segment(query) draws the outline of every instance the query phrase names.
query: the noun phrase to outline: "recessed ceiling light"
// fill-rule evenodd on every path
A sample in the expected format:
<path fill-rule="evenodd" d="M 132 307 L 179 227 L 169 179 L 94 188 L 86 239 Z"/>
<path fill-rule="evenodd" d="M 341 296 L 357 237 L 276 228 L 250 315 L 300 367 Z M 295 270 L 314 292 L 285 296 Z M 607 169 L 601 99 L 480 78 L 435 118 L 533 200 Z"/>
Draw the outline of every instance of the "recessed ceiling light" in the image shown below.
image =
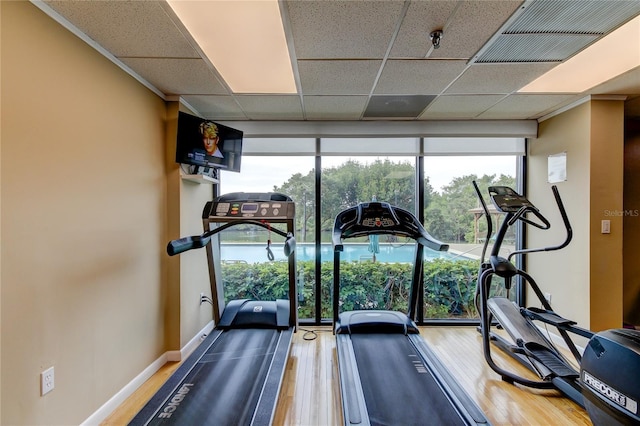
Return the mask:
<path fill-rule="evenodd" d="M 234 93 L 297 93 L 294 76 L 278 2 L 277 0 L 207 1 L 192 1 L 168 0 L 169 4 L 199 46 Z"/>
<path fill-rule="evenodd" d="M 580 93 L 607 81 L 632 69 L 640 66 L 640 17 L 637 17 L 563 63 L 555 67 L 518 91 L 522 93 Z"/>

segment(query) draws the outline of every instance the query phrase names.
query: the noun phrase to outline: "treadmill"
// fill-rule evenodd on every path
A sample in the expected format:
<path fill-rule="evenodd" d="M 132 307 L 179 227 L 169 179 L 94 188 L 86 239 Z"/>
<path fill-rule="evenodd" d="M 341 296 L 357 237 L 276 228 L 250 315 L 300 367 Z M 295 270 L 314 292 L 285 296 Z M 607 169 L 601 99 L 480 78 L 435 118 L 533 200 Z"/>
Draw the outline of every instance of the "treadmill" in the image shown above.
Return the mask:
<path fill-rule="evenodd" d="M 332 237 L 334 253 L 333 321 L 337 344 L 339 373 L 345 425 L 421 425 L 425 424 L 454 425 L 488 425 L 489 421 L 475 403 L 453 378 L 422 338 L 414 321 L 422 280 L 424 247 L 442 251 L 448 250 L 448 246 L 434 239 L 424 228 L 414 215 L 407 211 L 383 202 L 366 202 L 340 212 L 335 219 Z M 340 255 L 343 250 L 343 240 L 375 234 L 386 234 L 409 237 L 417 242 L 408 313 L 382 310 L 358 310 L 339 313 L 340 277 Z"/>
<path fill-rule="evenodd" d="M 297 324 L 297 288 L 295 284 L 295 241 L 294 236 L 295 205 L 291 197 L 278 193 L 233 193 L 218 197 L 205 205 L 202 216 L 205 233 L 172 241 L 167 246 L 167 253 L 173 256 L 188 250 L 206 247 L 209 270 L 215 328 L 202 342 L 132 420 L 129 425 L 268 425 L 272 423 L 292 340 Z M 225 305 L 221 273 L 218 267 L 220 256 L 219 232 L 233 226 L 247 224 L 258 226 L 285 237 L 284 253 L 288 257 L 289 298 L 271 301 L 233 300 Z M 270 225 L 276 223 L 286 223 L 287 233 Z M 270 254 L 270 240 L 266 246 Z"/>

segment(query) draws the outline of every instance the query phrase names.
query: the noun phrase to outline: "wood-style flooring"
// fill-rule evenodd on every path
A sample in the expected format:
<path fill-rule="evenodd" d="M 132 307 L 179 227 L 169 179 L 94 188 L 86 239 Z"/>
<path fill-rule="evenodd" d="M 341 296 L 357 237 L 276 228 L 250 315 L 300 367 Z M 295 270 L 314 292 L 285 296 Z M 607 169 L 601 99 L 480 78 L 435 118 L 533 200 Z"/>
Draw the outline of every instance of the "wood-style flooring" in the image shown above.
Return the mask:
<path fill-rule="evenodd" d="M 480 337 L 474 327 L 421 327 L 421 334 L 434 350 L 451 373 L 468 392 L 494 425 L 591 425 L 589 418 L 584 410 L 555 391 L 529 389 L 511 385 L 502 381 L 485 363 L 482 353 Z M 335 345 L 335 338 L 330 327 L 302 327 L 295 335 L 273 424 L 311 426 L 342 425 L 342 417 Z M 177 367 L 179 363 L 169 363 L 151 378 L 105 420 L 101 425 L 125 425 L 164 382 Z M 506 365 L 526 375 L 527 371 L 517 363 L 506 356 L 501 356 L 496 349 L 494 356 L 501 365 Z M 316 334 L 306 333 L 307 329 L 314 330 Z"/>

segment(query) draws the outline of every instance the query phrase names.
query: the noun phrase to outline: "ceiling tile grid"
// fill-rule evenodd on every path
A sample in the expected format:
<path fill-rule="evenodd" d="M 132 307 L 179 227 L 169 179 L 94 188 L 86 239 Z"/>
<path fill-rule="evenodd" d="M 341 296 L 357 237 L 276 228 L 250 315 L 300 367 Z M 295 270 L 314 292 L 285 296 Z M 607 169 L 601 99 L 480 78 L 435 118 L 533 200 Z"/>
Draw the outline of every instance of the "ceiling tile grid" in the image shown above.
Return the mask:
<path fill-rule="evenodd" d="M 297 59 L 363 59 L 382 58 L 388 49 L 391 37 L 394 33 L 404 6 L 402 1 L 375 1 L 371 2 L 359 1 L 295 1 L 286 1 L 295 47 L 295 55 Z"/>
<path fill-rule="evenodd" d="M 432 102 L 419 118 L 422 120 L 427 120 L 431 119 L 435 120 L 458 119 L 474 119 L 506 96 L 503 95 L 451 95 L 447 96 L 440 96 Z"/>
<path fill-rule="evenodd" d="M 310 120 L 360 120 L 368 100 L 368 96 L 323 96 L 304 96 L 303 102 L 306 118 Z"/>
<path fill-rule="evenodd" d="M 527 63 L 525 64 L 520 63 L 518 64 L 476 64 L 468 68 L 445 92 L 447 94 L 508 94 L 520 88 L 551 68 L 555 65 L 546 63 L 534 64 Z"/>
<path fill-rule="evenodd" d="M 418 95 L 435 94 L 439 94 L 447 87 L 449 83 L 457 78 L 467 66 L 466 60 L 430 60 L 424 59 L 422 60 L 388 60 L 385 64 L 374 91 L 375 94 L 402 94 L 409 95 L 414 94 Z"/>
<path fill-rule="evenodd" d="M 226 120 L 246 120 L 250 118 L 243 112 L 235 98 L 231 96 L 201 95 L 186 95 L 181 97 L 189 106 L 204 117 L 213 119 Z"/>
<path fill-rule="evenodd" d="M 297 66 L 300 74 L 302 93 L 306 95 L 367 95 L 371 93 L 373 87 L 382 62 L 381 60 L 304 60 L 298 62 Z"/>
<path fill-rule="evenodd" d="M 444 28 L 450 17 L 458 5 L 458 1 L 454 0 L 443 0 L 441 1 L 419 1 L 411 2 L 408 8 L 393 44 L 390 54 L 390 58 L 425 58 L 432 46 L 430 39 L 430 32 Z M 448 45 L 445 43 L 442 48 L 445 49 Z"/>
<path fill-rule="evenodd" d="M 164 93 L 168 95 L 209 94 L 228 94 L 227 90 L 219 81 L 211 69 L 203 59 L 148 58 L 121 58 L 122 62 L 141 75 L 145 76 L 147 80 Z"/>
<path fill-rule="evenodd" d="M 288 119 L 303 120 L 303 112 L 300 97 L 296 95 L 282 96 L 256 95 L 244 95 L 235 97 L 246 115 L 258 120 L 279 120 Z"/>
<path fill-rule="evenodd" d="M 550 112 L 559 107 L 565 105 L 570 101 L 576 99 L 575 95 L 568 94 L 540 95 L 514 95 L 507 97 L 482 113 L 476 118 L 483 119 L 506 119 L 524 117 L 534 119 L 544 116 L 546 112 Z"/>
<path fill-rule="evenodd" d="M 135 76 L 169 98 L 180 97 L 200 115 L 223 120 L 372 120 L 378 119 L 434 120 L 533 119 L 590 94 L 618 94 L 634 98 L 640 94 L 640 67 L 580 94 L 520 94 L 518 90 L 555 66 L 559 61 L 640 13 L 640 1 L 552 0 L 285 0 L 280 4 L 299 94 L 233 94 L 165 0 L 76 0 L 34 2 L 33 3 L 114 61 L 119 62 Z M 444 31 L 439 49 L 434 49 L 428 35 L 437 28 Z"/>
<path fill-rule="evenodd" d="M 176 26 L 167 14 L 159 1 L 98 1 L 66 0 L 64 1 L 50 1 L 46 3 L 71 22 L 89 37 L 97 42 L 116 57 L 161 57 L 184 58 L 201 58 L 198 53 Z"/>
<path fill-rule="evenodd" d="M 520 5 L 522 1 L 506 0 L 496 1 L 462 1 L 452 18 L 448 26 L 444 28 L 444 32 L 440 48 L 433 51 L 430 58 L 444 58 L 448 57 L 459 58 L 470 58 L 500 29 L 504 22 Z"/>

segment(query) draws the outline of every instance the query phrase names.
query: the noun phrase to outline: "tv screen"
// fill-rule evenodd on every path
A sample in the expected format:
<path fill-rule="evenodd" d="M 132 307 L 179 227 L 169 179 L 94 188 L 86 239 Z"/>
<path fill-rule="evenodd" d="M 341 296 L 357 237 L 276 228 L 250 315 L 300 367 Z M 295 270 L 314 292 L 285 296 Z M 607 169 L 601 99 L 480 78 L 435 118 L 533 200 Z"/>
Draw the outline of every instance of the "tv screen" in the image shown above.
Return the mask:
<path fill-rule="evenodd" d="M 179 112 L 177 133 L 176 162 L 198 167 L 221 169 L 236 172 L 240 172 L 242 148 L 243 132 L 206 119 L 201 118 L 183 112 Z"/>

